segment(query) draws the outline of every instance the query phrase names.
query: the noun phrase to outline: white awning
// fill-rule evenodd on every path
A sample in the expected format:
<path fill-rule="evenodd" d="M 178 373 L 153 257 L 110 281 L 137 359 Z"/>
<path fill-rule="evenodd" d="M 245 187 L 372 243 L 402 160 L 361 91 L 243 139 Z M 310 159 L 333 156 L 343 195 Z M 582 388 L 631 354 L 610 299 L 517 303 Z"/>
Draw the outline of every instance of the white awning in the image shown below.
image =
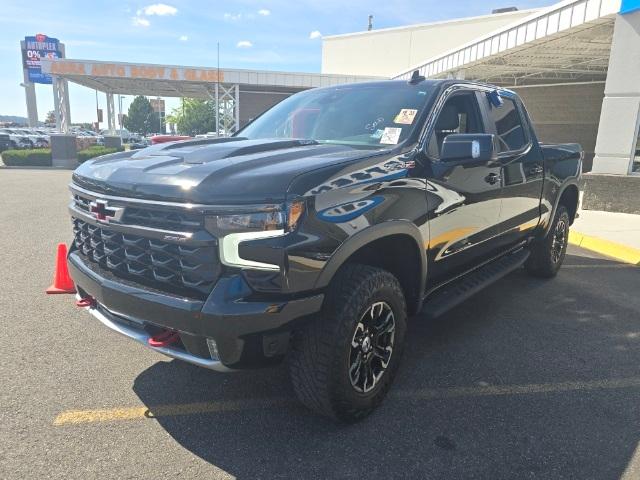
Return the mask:
<path fill-rule="evenodd" d="M 506 85 L 521 85 L 538 83 L 605 80 L 607 71 L 615 16 L 620 10 L 621 0 L 567 0 L 535 13 L 530 16 L 436 57 L 427 60 L 401 73 L 394 77 L 408 79 L 416 69 L 427 78 L 464 78 Z"/>

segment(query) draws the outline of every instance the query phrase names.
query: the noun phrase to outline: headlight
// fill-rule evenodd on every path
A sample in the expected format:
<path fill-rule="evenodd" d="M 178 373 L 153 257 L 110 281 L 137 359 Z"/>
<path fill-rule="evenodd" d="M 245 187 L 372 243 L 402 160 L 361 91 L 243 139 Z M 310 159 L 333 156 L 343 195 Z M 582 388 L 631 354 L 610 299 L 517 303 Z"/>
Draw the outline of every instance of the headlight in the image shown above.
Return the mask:
<path fill-rule="evenodd" d="M 281 206 L 265 206 L 254 212 L 246 213 L 212 216 L 207 218 L 207 229 L 219 238 L 220 258 L 223 264 L 234 267 L 267 270 L 279 270 L 279 266 L 241 258 L 239 254 L 239 247 L 240 243 L 251 240 L 255 240 L 282 236 L 295 229 L 304 212 L 304 203 L 300 201 L 294 201 Z"/>
<path fill-rule="evenodd" d="M 233 215 L 216 216 L 216 229 L 222 232 L 261 231 L 267 231 L 284 230 L 285 222 L 285 214 L 281 211 L 273 211 L 269 212 L 264 212 Z"/>

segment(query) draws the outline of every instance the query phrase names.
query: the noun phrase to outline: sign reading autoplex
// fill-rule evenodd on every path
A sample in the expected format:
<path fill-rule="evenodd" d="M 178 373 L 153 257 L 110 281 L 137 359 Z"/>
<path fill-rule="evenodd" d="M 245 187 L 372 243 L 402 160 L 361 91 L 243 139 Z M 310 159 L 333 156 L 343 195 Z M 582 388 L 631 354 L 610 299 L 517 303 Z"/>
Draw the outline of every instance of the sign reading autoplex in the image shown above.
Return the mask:
<path fill-rule="evenodd" d="M 55 61 L 44 63 L 43 70 L 53 75 L 68 75 L 102 77 L 136 79 L 165 80 L 203 82 L 224 82 L 223 73 L 213 69 L 155 66 L 155 65 L 90 62 L 66 61 Z"/>
<path fill-rule="evenodd" d="M 24 69 L 27 69 L 29 82 L 35 83 L 48 84 L 52 83 L 51 75 L 42 72 L 41 65 L 42 58 L 53 59 L 58 59 L 63 57 L 60 47 L 60 43 L 58 39 L 42 34 L 38 34 L 34 36 L 26 36 L 24 42 L 24 47 L 22 51 Z"/>

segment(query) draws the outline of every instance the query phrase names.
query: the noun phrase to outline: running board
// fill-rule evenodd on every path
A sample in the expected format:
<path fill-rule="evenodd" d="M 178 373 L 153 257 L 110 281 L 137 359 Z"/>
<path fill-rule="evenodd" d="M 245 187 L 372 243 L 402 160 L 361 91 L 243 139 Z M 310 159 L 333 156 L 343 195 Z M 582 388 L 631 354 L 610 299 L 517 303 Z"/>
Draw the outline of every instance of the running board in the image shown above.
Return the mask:
<path fill-rule="evenodd" d="M 529 249 L 523 249 L 496 259 L 485 265 L 440 288 L 427 297 L 423 305 L 421 313 L 430 318 L 436 318 L 463 302 L 486 287 L 522 266 L 530 255 Z"/>

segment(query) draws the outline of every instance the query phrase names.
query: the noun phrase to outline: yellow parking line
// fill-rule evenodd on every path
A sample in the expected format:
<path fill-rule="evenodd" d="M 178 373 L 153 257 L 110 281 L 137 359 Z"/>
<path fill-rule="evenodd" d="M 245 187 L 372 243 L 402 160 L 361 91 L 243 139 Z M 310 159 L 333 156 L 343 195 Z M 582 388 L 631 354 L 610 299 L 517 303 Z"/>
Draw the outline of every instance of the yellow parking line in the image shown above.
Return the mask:
<path fill-rule="evenodd" d="M 87 410 L 74 410 L 62 412 L 55 417 L 53 424 L 57 426 L 72 424 L 93 423 L 188 415 L 280 407 L 294 404 L 293 398 L 268 398 L 266 399 L 242 400 L 161 405 L 150 407 L 138 407 L 103 409 Z M 401 390 L 394 393 L 394 397 L 422 400 L 432 400 L 462 397 L 495 396 L 566 392 L 571 391 L 586 391 L 604 389 L 616 389 L 640 387 L 640 377 L 589 381 L 575 381 L 556 383 L 494 386 L 490 385 L 483 386 L 420 389 L 416 390 Z"/>
<path fill-rule="evenodd" d="M 403 391 L 397 392 L 398 396 L 425 400 L 461 397 L 493 396 L 516 395 L 546 393 L 556 393 L 572 391 L 586 391 L 602 389 L 615 389 L 640 387 L 640 377 L 589 381 L 574 381 L 555 383 L 515 385 L 492 385 L 472 387 L 458 387 L 442 389 L 426 389 Z"/>
<path fill-rule="evenodd" d="M 53 423 L 55 425 L 60 425 L 74 423 L 88 423 L 109 421 L 116 420 L 127 420 L 145 417 L 148 411 L 148 407 L 131 407 L 129 408 L 97 409 L 95 410 L 74 410 L 63 412 L 57 415 Z"/>
<path fill-rule="evenodd" d="M 640 250 L 624 245 L 600 238 L 582 234 L 574 231 L 570 231 L 569 236 L 569 243 L 595 252 L 604 255 L 611 257 L 623 262 L 634 265 L 640 265 Z"/>
<path fill-rule="evenodd" d="M 269 398 L 265 399 L 226 401 L 160 405 L 151 407 L 135 407 L 88 410 L 72 410 L 63 412 L 57 415 L 53 422 L 56 426 L 68 424 L 90 423 L 127 420 L 210 413 L 282 406 L 293 401 L 285 398 Z"/>

